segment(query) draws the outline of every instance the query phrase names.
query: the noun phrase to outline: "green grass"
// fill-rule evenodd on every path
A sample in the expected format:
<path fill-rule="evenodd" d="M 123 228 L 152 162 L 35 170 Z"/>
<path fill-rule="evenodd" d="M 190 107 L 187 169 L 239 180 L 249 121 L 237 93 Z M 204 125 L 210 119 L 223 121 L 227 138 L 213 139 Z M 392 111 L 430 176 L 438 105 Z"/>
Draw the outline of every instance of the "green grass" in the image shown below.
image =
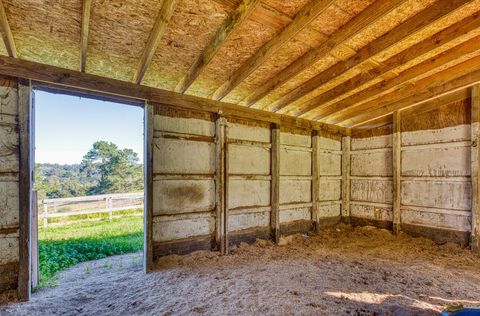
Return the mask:
<path fill-rule="evenodd" d="M 136 252 L 143 250 L 143 218 L 138 216 L 134 217 L 130 216 L 111 220 L 105 220 L 75 223 L 59 226 L 39 227 L 39 263 L 40 281 L 39 288 L 55 285 L 57 278 L 57 272 L 63 270 L 81 262 L 99 259 L 114 255 Z"/>

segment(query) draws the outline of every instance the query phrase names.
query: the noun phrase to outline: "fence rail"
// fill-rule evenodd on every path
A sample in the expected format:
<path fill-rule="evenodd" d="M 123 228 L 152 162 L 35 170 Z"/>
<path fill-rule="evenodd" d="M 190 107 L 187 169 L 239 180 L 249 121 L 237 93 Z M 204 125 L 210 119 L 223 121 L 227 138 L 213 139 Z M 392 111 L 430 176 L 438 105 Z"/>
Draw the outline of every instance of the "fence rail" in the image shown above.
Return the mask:
<path fill-rule="evenodd" d="M 80 215 L 109 213 L 109 219 L 113 219 L 113 213 L 128 210 L 142 208 L 144 207 L 144 195 L 143 191 L 138 193 L 128 193 L 112 194 L 66 198 L 50 199 L 39 200 L 38 205 L 43 205 L 43 212 L 37 216 L 39 219 L 43 220 L 43 226 L 48 228 L 48 219 Z"/>

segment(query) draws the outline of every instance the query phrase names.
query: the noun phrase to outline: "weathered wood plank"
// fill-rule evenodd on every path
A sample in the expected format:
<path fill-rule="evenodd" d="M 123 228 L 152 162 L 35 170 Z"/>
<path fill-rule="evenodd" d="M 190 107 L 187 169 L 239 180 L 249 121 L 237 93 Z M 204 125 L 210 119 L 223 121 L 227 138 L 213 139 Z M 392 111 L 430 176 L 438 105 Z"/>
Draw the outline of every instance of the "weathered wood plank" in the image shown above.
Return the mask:
<path fill-rule="evenodd" d="M 0 0 L 0 30 L 2 34 L 3 40 L 9 56 L 12 57 L 16 58 L 17 56 L 17 52 L 15 43 L 6 14 L 4 6 L 2 0 Z"/>
<path fill-rule="evenodd" d="M 145 184 L 144 197 L 145 218 L 144 221 L 145 236 L 144 245 L 144 268 L 146 272 L 151 272 L 154 268 L 154 256 L 155 258 L 153 243 L 153 214 L 154 210 L 153 205 L 153 192 L 154 188 L 153 181 L 154 157 L 153 150 L 154 142 L 153 144 L 154 121 L 154 110 L 153 106 L 145 102 L 144 109 L 144 167 Z M 160 151 L 158 154 L 162 154 Z"/>
<path fill-rule="evenodd" d="M 89 33 L 90 17 L 92 0 L 83 0 L 82 12 L 81 33 L 80 54 L 81 58 L 80 63 L 80 71 L 85 72 L 87 56 L 88 39 Z"/>
<path fill-rule="evenodd" d="M 311 189 L 312 211 L 312 220 L 314 224 L 314 229 L 317 233 L 320 227 L 318 222 L 319 220 L 318 207 L 320 188 L 320 178 L 319 165 L 322 163 L 319 159 L 319 151 L 318 153 L 319 145 L 319 139 L 320 137 L 316 131 L 312 135 L 312 141 L 311 139 L 312 147 L 312 174 Z"/>
<path fill-rule="evenodd" d="M 344 136 L 342 139 L 342 211 L 341 215 L 343 220 L 348 222 L 348 218 L 350 217 L 350 162 L 350 151 L 351 141 L 350 136 Z"/>
<path fill-rule="evenodd" d="M 401 162 L 402 164 L 401 157 L 401 115 L 399 111 L 396 111 L 393 115 L 393 138 L 392 142 L 393 150 L 392 156 L 393 160 L 392 164 L 393 174 L 393 233 L 398 234 L 401 228 Z"/>
<path fill-rule="evenodd" d="M 279 190 L 280 182 L 280 129 L 278 125 L 277 125 L 272 128 L 271 132 L 272 134 L 271 138 L 272 142 L 271 155 L 271 205 L 272 209 L 271 216 L 271 226 L 273 237 L 274 242 L 278 244 L 280 237 L 280 208 L 279 210 L 280 202 Z"/>
<path fill-rule="evenodd" d="M 472 194 L 472 213 L 471 236 L 471 247 L 474 252 L 480 253 L 480 179 L 479 174 L 480 152 L 480 85 L 476 85 L 472 87 L 471 96 L 471 136 L 472 140 L 471 151 L 471 172 Z"/>
<path fill-rule="evenodd" d="M 215 182 L 216 180 L 215 188 L 216 192 L 215 199 L 216 208 L 215 227 L 215 232 L 216 246 L 220 253 L 225 254 L 226 252 L 226 238 L 225 234 L 228 228 L 225 226 L 226 222 L 225 218 L 226 214 L 226 193 L 225 195 L 226 187 L 226 174 L 228 171 L 226 168 L 226 152 L 225 148 L 226 144 L 226 132 L 227 120 L 223 117 L 219 116 L 216 121 L 215 144 Z"/>

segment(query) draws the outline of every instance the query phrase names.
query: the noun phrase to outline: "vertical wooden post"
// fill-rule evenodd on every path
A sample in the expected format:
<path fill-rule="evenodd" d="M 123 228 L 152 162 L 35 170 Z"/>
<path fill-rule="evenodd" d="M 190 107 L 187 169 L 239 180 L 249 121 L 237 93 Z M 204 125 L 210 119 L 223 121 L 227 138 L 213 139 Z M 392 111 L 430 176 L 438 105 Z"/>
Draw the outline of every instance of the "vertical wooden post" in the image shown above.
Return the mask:
<path fill-rule="evenodd" d="M 31 249 L 32 247 L 31 256 L 31 276 L 32 288 L 38 285 L 39 280 L 38 259 L 38 197 L 36 191 L 32 191 L 32 205 L 31 210 L 32 214 L 31 219 L 32 224 L 31 227 Z"/>
<path fill-rule="evenodd" d="M 229 252 L 229 233 L 228 225 L 229 219 L 228 221 L 229 215 L 229 150 L 228 133 L 228 129 L 227 120 L 225 117 L 224 126 L 224 173 L 223 171 L 224 177 L 224 199 L 223 197 L 224 204 L 224 208 L 223 225 L 224 233 L 223 231 L 224 241 L 223 243 L 224 247 L 223 252 L 226 256 Z"/>
<path fill-rule="evenodd" d="M 153 253 L 153 148 L 154 118 L 154 110 L 153 106 L 145 102 L 144 109 L 144 231 L 145 229 L 144 238 L 144 266 L 145 272 L 150 272 L 154 270 Z"/>
<path fill-rule="evenodd" d="M 480 85 L 472 86 L 471 103 L 471 170 L 472 192 L 472 217 L 471 240 L 471 249 L 476 253 L 480 254 L 480 181 L 479 174 L 480 152 L 480 148 L 479 144 L 480 140 Z"/>
<path fill-rule="evenodd" d="M 227 223 L 226 218 L 226 172 L 229 172 L 226 169 L 226 127 L 227 123 L 226 118 L 219 116 L 216 121 L 215 142 L 216 153 L 215 156 L 215 171 L 216 207 L 216 221 L 215 230 L 216 232 L 215 237 L 216 247 L 220 252 L 222 254 L 226 254 L 227 247 L 226 234 L 228 227 L 225 227 Z"/>
<path fill-rule="evenodd" d="M 392 155 L 393 159 L 392 168 L 393 166 L 393 230 L 394 234 L 398 234 L 401 229 L 401 163 L 401 115 L 399 111 L 393 112 L 393 139 L 392 143 L 393 149 Z"/>
<path fill-rule="evenodd" d="M 113 197 L 109 196 L 105 198 L 106 202 L 106 210 L 108 210 L 109 216 L 109 217 L 110 222 L 113 218 L 112 207 L 112 198 Z"/>
<path fill-rule="evenodd" d="M 350 136 L 343 136 L 342 139 L 342 212 L 341 210 L 342 221 L 346 223 L 350 223 L 350 145 L 351 141 Z"/>
<path fill-rule="evenodd" d="M 48 204 L 44 202 L 43 209 L 43 227 L 46 228 L 47 228 L 48 224 Z"/>
<path fill-rule="evenodd" d="M 314 224 L 314 231 L 319 233 L 319 226 L 318 219 L 319 221 L 318 210 L 318 201 L 320 185 L 319 184 L 319 156 L 318 152 L 319 136 L 317 131 L 313 131 L 312 136 L 312 180 L 311 184 L 312 202 L 312 220 Z"/>
<path fill-rule="evenodd" d="M 26 301 L 30 299 L 31 289 L 31 213 L 32 193 L 33 155 L 33 98 L 30 80 L 19 80 L 18 89 L 19 137 L 19 156 L 20 160 L 19 175 L 19 221 L 20 225 L 19 234 L 19 261 L 18 294 L 19 300 Z"/>
<path fill-rule="evenodd" d="M 280 239 L 281 231 L 280 233 L 279 198 L 280 172 L 280 129 L 279 125 L 274 125 L 271 131 L 271 209 L 272 207 L 271 216 L 271 223 L 272 237 L 275 243 L 278 244 Z"/>

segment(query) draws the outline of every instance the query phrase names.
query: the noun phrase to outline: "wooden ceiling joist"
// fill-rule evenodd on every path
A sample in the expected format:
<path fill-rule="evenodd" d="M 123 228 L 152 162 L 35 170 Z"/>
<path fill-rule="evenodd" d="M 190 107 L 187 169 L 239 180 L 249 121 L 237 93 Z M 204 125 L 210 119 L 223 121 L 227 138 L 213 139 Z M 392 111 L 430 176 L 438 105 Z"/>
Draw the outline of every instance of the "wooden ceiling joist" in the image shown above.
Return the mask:
<path fill-rule="evenodd" d="M 85 73 L 87 55 L 88 39 L 90 19 L 91 7 L 92 0 L 83 0 L 82 13 L 81 36 L 81 52 L 80 71 Z"/>
<path fill-rule="evenodd" d="M 422 29 L 469 3 L 472 0 L 453 0 L 451 1 L 441 1 L 434 6 L 428 7 L 395 28 L 370 43 L 362 48 L 353 56 L 344 61 L 338 63 L 323 71 L 288 93 L 276 101 L 270 106 L 270 110 L 275 112 L 283 108 L 314 90 L 329 82 L 329 81 L 351 69 L 370 60 L 381 52 L 416 33 Z"/>
<path fill-rule="evenodd" d="M 339 124 L 350 128 L 392 113 L 395 111 L 404 109 L 431 100 L 444 96 L 469 87 L 480 82 L 480 55 L 453 67 L 447 69 L 425 78 L 418 81 L 413 84 L 408 84 L 397 90 L 381 98 L 365 104 L 360 108 L 343 119 Z"/>
<path fill-rule="evenodd" d="M 266 82 L 248 97 L 244 102 L 246 106 L 251 106 L 277 88 L 327 55 L 330 51 L 372 24 L 380 18 L 397 7 L 405 1 L 401 0 L 394 1 L 384 0 L 377 0 L 360 13 L 353 18 L 316 48 L 310 50 Z"/>
<path fill-rule="evenodd" d="M 348 92 L 365 84 L 427 53 L 439 48 L 439 47 L 457 39 L 480 27 L 480 15 L 477 13 L 458 22 L 430 37 L 406 49 L 390 58 L 377 67 L 370 70 L 365 73 L 362 73 L 343 83 L 305 102 L 295 109 L 291 114 L 295 116 L 300 116 L 313 110 L 317 110 L 316 115 L 316 119 L 321 119 L 322 117 L 344 109 L 353 104 L 359 103 L 359 99 L 355 99 L 355 95 L 346 99 L 347 106 L 340 102 L 337 104 L 328 104 L 324 106 L 327 102 L 340 97 Z M 479 49 L 478 44 L 476 49 L 472 42 L 464 54 L 467 54 Z M 382 91 L 382 86 L 377 85 L 378 91 Z M 451 58 L 457 58 L 462 55 L 456 55 Z M 432 70 L 431 63 L 427 70 Z"/>
<path fill-rule="evenodd" d="M 446 105 L 456 102 L 468 99 L 470 96 L 470 89 L 466 88 L 446 95 L 439 98 L 435 99 L 415 105 L 401 110 L 402 117 L 406 118 L 410 116 L 414 116 L 422 114 L 438 108 L 439 106 Z"/>
<path fill-rule="evenodd" d="M 139 66 L 134 78 L 134 83 L 140 84 L 152 60 L 156 50 L 159 44 L 171 17 L 172 16 L 178 0 L 164 0 L 161 9 L 160 7 L 159 13 L 149 37 L 145 48 L 142 55 Z"/>
<path fill-rule="evenodd" d="M 390 80 L 382 81 L 343 100 L 337 103 L 333 104 L 327 109 L 321 111 L 313 120 L 321 120 L 326 122 L 335 123 L 342 119 L 342 116 L 346 114 L 357 106 L 395 90 L 405 83 L 416 78 L 432 71 L 438 68 L 453 62 L 480 50 L 476 41 L 480 40 L 480 35 L 469 41 L 465 42 L 427 60 L 411 68 L 406 70 Z"/>
<path fill-rule="evenodd" d="M 268 59 L 285 44 L 306 27 L 335 1 L 333 0 L 312 0 L 299 11 L 292 22 L 277 35 L 267 42 L 252 56 L 239 67 L 228 79 L 224 84 L 217 89 L 213 95 L 213 100 L 221 100 L 256 69 Z"/>
<path fill-rule="evenodd" d="M 17 52 L 15 43 L 10 27 L 2 0 L 0 0 L 0 28 L 3 40 L 9 56 L 12 57 L 16 58 L 17 56 Z"/>
<path fill-rule="evenodd" d="M 184 93 L 208 65 L 222 46 L 228 39 L 231 33 L 249 17 L 259 1 L 260 0 L 243 0 L 237 8 L 227 17 L 218 30 L 213 38 L 194 63 L 187 74 L 177 86 L 175 90 L 180 93 Z"/>

